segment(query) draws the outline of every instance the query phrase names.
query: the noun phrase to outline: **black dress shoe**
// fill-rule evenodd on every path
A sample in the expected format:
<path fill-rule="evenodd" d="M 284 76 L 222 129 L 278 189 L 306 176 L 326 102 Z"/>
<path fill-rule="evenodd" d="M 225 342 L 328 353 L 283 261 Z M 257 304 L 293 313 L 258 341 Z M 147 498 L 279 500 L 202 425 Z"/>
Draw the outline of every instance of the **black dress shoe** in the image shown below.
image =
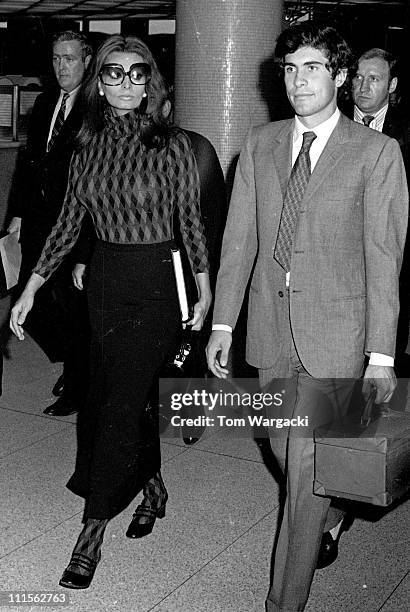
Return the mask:
<path fill-rule="evenodd" d="M 338 555 L 338 542 L 341 531 L 340 529 L 338 536 L 335 540 L 329 531 L 324 533 L 322 536 L 321 544 L 317 561 L 316 569 L 322 569 L 332 564 L 336 559 Z"/>
<path fill-rule="evenodd" d="M 138 506 L 133 516 L 133 518 L 126 532 L 126 537 L 133 538 L 141 538 L 152 533 L 156 518 L 162 519 L 165 515 L 165 503 L 157 510 L 141 505 Z M 142 518 L 145 522 L 140 522 Z"/>
<path fill-rule="evenodd" d="M 52 392 L 52 394 L 56 397 L 60 397 L 63 395 L 64 389 L 64 375 L 62 374 L 58 379 L 53 387 Z"/>
<path fill-rule="evenodd" d="M 349 511 L 344 516 L 337 536 L 335 540 L 329 531 L 325 532 L 322 537 L 316 568 L 321 569 L 329 566 L 335 561 L 338 555 L 338 544 L 342 534 L 350 529 L 354 521 L 354 514 Z"/>
<path fill-rule="evenodd" d="M 58 416 L 67 416 L 78 412 L 78 407 L 70 401 L 66 400 L 62 397 L 60 397 L 51 405 L 46 408 L 43 413 L 47 415 Z"/>
<path fill-rule="evenodd" d="M 89 587 L 92 581 L 98 562 L 91 559 L 85 555 L 77 554 L 73 554 L 68 567 L 74 567 L 76 566 L 86 571 L 86 574 L 81 574 L 67 568 L 64 571 L 59 583 L 60 586 L 73 589 L 85 589 Z"/>

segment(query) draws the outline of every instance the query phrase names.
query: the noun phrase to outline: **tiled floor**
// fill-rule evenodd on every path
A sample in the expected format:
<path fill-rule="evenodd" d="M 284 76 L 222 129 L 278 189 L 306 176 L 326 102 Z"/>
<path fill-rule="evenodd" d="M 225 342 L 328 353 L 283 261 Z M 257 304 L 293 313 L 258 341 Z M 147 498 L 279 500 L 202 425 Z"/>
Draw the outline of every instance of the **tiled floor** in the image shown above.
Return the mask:
<path fill-rule="evenodd" d="M 10 357 L 5 363 L 3 395 L 0 400 L 0 590 L 55 591 L 65 594 L 69 603 L 63 608 L 3 606 L 1 610 L 20 611 L 61 610 L 91 612 L 115 610 L 130 612 L 262 612 L 269 583 L 270 560 L 278 503 L 277 486 L 265 467 L 256 446 L 248 439 L 222 440 L 210 435 L 189 449 L 177 438 L 163 440 L 163 472 L 170 496 L 165 519 L 157 522 L 152 534 L 143 540 L 131 541 L 123 535 L 134 508 L 129 508 L 109 524 L 105 538 L 102 560 L 91 587 L 85 591 L 68 591 L 58 586 L 59 577 L 69 558 L 73 544 L 80 529 L 82 502 L 64 487 L 73 467 L 75 452 L 75 416 L 59 419 L 42 415 L 43 408 L 53 400 L 50 390 L 60 371 L 60 365 L 51 365 L 32 341 L 28 338 L 24 343 L 10 342 Z M 410 608 L 410 501 L 386 513 L 374 512 L 356 520 L 350 531 L 343 536 L 338 561 L 330 567 L 316 573 L 306 612 L 407 612 Z"/>

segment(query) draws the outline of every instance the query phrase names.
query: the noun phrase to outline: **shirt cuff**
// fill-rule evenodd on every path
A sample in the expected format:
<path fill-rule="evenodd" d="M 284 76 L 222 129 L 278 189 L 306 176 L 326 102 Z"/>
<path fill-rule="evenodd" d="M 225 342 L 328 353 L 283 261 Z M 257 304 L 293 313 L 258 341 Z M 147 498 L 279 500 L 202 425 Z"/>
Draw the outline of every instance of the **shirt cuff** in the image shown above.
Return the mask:
<path fill-rule="evenodd" d="M 231 326 L 222 324 L 213 324 L 212 327 L 212 331 L 225 331 L 231 333 L 233 331 Z"/>
<path fill-rule="evenodd" d="M 394 367 L 394 359 L 393 357 L 382 354 L 381 353 L 371 352 L 370 355 L 369 361 L 369 365 L 374 365 L 390 367 Z"/>

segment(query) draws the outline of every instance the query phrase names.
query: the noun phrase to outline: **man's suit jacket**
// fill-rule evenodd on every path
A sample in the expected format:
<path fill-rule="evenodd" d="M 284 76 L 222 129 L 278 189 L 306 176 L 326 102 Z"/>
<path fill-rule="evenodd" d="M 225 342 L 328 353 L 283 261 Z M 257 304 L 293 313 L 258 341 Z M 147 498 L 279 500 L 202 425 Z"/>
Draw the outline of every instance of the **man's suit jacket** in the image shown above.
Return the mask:
<path fill-rule="evenodd" d="M 70 162 L 74 147 L 75 136 L 81 124 L 81 111 L 76 102 L 71 110 L 52 148 L 47 153 L 47 140 L 54 110 L 59 96 L 59 91 L 42 93 L 37 98 L 31 115 L 26 148 L 16 170 L 14 198 L 12 206 L 12 215 L 22 217 L 20 239 L 22 250 L 22 261 L 19 279 L 21 289 L 23 289 L 41 253 L 46 240 L 61 210 L 67 186 Z M 71 275 L 74 263 L 83 261 L 84 253 L 88 252 L 90 231 L 83 227 L 76 245 L 67 258 L 37 294 L 35 306 L 26 321 L 26 328 L 52 361 L 67 360 L 67 347 L 76 342 L 82 342 L 82 354 L 87 355 L 88 336 L 85 331 L 83 335 L 78 330 L 81 325 L 87 326 L 85 294 L 74 288 Z M 84 364 L 78 360 L 78 389 L 82 386 L 85 373 Z M 71 355 L 70 363 L 74 360 Z"/>
<path fill-rule="evenodd" d="M 399 306 L 398 281 L 407 222 L 408 195 L 402 158 L 396 141 L 358 124 L 342 115 L 314 169 L 300 206 L 300 213 L 294 239 L 289 290 L 291 331 L 301 362 L 311 375 L 317 377 L 355 377 L 361 374 L 365 352 L 378 352 L 393 356 Z M 252 272 L 248 312 L 247 361 L 258 368 L 272 368 L 283 376 L 283 363 L 289 359 L 289 324 L 284 271 L 273 257 L 285 191 L 291 170 L 293 119 L 251 128 L 240 156 L 223 243 L 220 269 L 217 282 L 213 321 L 234 327 L 249 278 Z"/>
<path fill-rule="evenodd" d="M 410 118 L 406 118 L 393 107 L 389 105 L 383 126 L 383 133 L 391 137 L 396 139 L 399 143 L 407 173 L 408 179 L 410 181 Z"/>
<path fill-rule="evenodd" d="M 61 210 L 67 185 L 70 161 L 74 148 L 75 137 L 81 125 L 81 109 L 76 101 L 67 118 L 51 149 L 47 153 L 47 140 L 53 114 L 60 91 L 43 92 L 37 97 L 30 120 L 26 148 L 18 165 L 16 179 L 17 187 L 12 209 L 13 215 L 22 217 L 21 239 L 23 256 L 22 271 L 22 281 L 25 282 L 41 253 L 44 244 Z M 87 240 L 84 236 L 81 240 L 82 248 L 87 248 Z"/>

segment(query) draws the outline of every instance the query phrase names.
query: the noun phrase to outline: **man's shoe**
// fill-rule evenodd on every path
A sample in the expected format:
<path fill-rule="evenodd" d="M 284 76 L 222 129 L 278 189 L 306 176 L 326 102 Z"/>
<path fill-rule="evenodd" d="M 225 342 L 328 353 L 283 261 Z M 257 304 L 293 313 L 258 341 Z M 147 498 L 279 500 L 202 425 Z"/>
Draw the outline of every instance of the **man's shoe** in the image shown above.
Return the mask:
<path fill-rule="evenodd" d="M 51 405 L 46 408 L 43 413 L 47 415 L 58 416 L 67 416 L 78 412 L 78 407 L 71 402 L 66 400 L 62 397 L 60 397 Z"/>
<path fill-rule="evenodd" d="M 335 541 L 329 531 L 323 534 L 322 537 L 321 544 L 317 561 L 316 569 L 322 569 L 332 564 L 336 559 L 338 555 L 338 542 L 340 534 L 339 530 L 339 535 Z"/>
<path fill-rule="evenodd" d="M 56 397 L 60 397 L 63 395 L 64 389 L 64 375 L 62 374 L 58 379 L 53 387 L 52 392 L 52 394 Z"/>
<path fill-rule="evenodd" d="M 347 512 L 344 517 L 337 536 L 335 540 L 329 530 L 328 532 L 323 533 L 317 562 L 316 569 L 322 569 L 332 564 L 336 559 L 338 555 L 338 544 L 342 534 L 350 529 L 354 521 L 354 514 L 351 512 Z"/>

